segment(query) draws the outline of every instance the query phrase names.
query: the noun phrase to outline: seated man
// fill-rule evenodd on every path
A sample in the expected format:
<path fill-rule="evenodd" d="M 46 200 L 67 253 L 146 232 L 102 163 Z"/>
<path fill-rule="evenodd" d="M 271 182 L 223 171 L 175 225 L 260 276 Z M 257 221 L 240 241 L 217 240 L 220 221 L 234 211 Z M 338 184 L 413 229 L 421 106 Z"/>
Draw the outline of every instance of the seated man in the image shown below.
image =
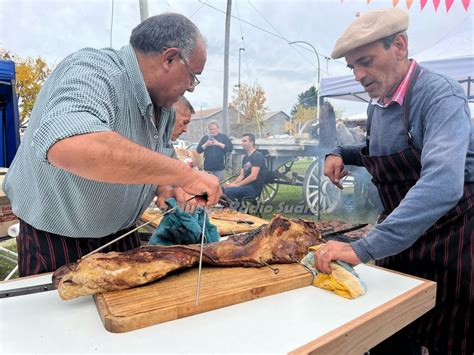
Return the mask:
<path fill-rule="evenodd" d="M 259 196 L 264 186 L 266 173 L 266 164 L 264 155 L 255 148 L 255 135 L 248 133 L 242 136 L 241 144 L 246 153 L 246 154 L 242 162 L 242 168 L 239 175 L 234 182 L 226 184 L 223 190 L 225 195 L 230 198 L 239 200 L 245 197 L 249 197 L 254 198 Z"/>

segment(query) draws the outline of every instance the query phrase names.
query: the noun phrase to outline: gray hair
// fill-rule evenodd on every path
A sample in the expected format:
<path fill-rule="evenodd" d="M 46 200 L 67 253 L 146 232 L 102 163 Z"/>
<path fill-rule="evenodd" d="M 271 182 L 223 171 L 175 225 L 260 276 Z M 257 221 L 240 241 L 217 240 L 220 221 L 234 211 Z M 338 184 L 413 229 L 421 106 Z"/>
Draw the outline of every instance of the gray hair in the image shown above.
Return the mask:
<path fill-rule="evenodd" d="M 145 20 L 133 29 L 129 41 L 133 48 L 145 54 L 155 54 L 160 53 L 169 48 L 177 48 L 181 50 L 181 53 L 185 60 L 189 60 L 196 47 L 198 39 L 203 39 L 199 29 L 187 18 L 181 14 L 171 13 L 166 13 L 153 16 Z"/>
<path fill-rule="evenodd" d="M 408 37 L 405 31 L 400 31 L 395 33 L 380 39 L 381 42 L 383 43 L 384 49 L 388 50 L 394 41 L 397 36 L 401 34 L 408 38 Z"/>
<path fill-rule="evenodd" d="M 215 120 L 210 120 L 212 121 L 209 121 L 207 126 L 209 127 L 209 126 L 213 125 L 219 128 L 220 127 L 219 122 Z"/>
<path fill-rule="evenodd" d="M 194 108 L 187 98 L 183 96 L 180 96 L 177 103 L 180 103 L 185 107 L 193 114 L 195 113 L 195 109 Z"/>

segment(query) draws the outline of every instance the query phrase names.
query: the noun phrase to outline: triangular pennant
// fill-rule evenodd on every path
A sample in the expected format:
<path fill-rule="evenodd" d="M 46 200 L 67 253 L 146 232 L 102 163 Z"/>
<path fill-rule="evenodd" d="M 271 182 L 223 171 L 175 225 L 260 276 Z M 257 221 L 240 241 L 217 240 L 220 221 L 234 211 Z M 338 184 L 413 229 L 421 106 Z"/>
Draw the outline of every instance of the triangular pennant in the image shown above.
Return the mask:
<path fill-rule="evenodd" d="M 435 9 L 436 12 L 438 8 L 440 3 L 440 0 L 433 0 L 433 4 Z"/>
<path fill-rule="evenodd" d="M 427 0 L 420 0 L 420 11 L 423 10 L 423 9 L 427 3 L 429 1 Z"/>
<path fill-rule="evenodd" d="M 392 0 L 393 6 L 394 7 L 396 7 L 398 5 L 399 1 L 400 0 Z"/>
<path fill-rule="evenodd" d="M 463 7 L 464 7 L 467 12 L 470 2 L 470 0 L 462 0 Z"/>
<path fill-rule="evenodd" d="M 367 4 L 369 5 L 371 1 L 372 0 L 367 0 Z"/>
<path fill-rule="evenodd" d="M 452 5 L 454 1 L 455 0 L 445 0 L 446 10 L 448 12 Z"/>
<path fill-rule="evenodd" d="M 413 1 L 414 0 L 406 0 L 407 8 L 408 9 L 410 9 L 411 5 L 412 7 Z"/>

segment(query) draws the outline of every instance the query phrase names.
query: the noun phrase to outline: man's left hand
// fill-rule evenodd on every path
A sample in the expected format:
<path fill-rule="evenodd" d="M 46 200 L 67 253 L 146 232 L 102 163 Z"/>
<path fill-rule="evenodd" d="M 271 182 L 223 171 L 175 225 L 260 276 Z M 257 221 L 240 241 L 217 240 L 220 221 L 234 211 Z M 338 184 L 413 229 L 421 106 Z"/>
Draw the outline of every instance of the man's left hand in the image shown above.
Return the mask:
<path fill-rule="evenodd" d="M 333 260 L 341 260 L 353 265 L 357 265 L 362 261 L 358 258 L 350 244 L 341 242 L 333 241 L 329 241 L 321 246 L 318 251 L 316 251 L 315 265 L 319 271 L 324 272 L 322 273 L 330 274 L 331 272 L 330 262 Z"/>
<path fill-rule="evenodd" d="M 224 187 L 235 187 L 240 186 L 235 183 L 228 183 L 224 185 L 226 186 Z"/>

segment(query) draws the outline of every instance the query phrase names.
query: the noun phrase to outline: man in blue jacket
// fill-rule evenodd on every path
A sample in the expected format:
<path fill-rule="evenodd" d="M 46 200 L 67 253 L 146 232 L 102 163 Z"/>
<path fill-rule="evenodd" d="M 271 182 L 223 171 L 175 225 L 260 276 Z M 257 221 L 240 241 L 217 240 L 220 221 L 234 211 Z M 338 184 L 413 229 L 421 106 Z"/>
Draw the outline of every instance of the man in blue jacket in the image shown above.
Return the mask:
<path fill-rule="evenodd" d="M 474 201 L 474 136 L 467 99 L 461 86 L 454 80 L 424 68 L 408 57 L 408 15 L 399 9 L 384 9 L 366 13 L 354 21 L 337 41 L 332 54 L 333 58 L 345 57 L 347 64 L 372 99 L 368 108 L 367 141 L 359 145 L 338 147 L 326 157 L 324 173 L 341 189 L 341 179 L 346 173 L 345 164 L 364 166 L 372 176 L 385 210 L 381 218 L 365 238 L 350 244 L 330 242 L 318 251 L 317 266 L 322 272 L 330 273 L 329 261 L 339 259 L 354 264 L 376 260 L 379 265 L 437 282 L 437 299 L 435 308 L 372 350 L 370 354 L 419 354 L 422 346 L 429 349 L 429 354 L 473 354 L 474 291 L 473 284 L 474 249 L 472 245 L 473 237 Z"/>

